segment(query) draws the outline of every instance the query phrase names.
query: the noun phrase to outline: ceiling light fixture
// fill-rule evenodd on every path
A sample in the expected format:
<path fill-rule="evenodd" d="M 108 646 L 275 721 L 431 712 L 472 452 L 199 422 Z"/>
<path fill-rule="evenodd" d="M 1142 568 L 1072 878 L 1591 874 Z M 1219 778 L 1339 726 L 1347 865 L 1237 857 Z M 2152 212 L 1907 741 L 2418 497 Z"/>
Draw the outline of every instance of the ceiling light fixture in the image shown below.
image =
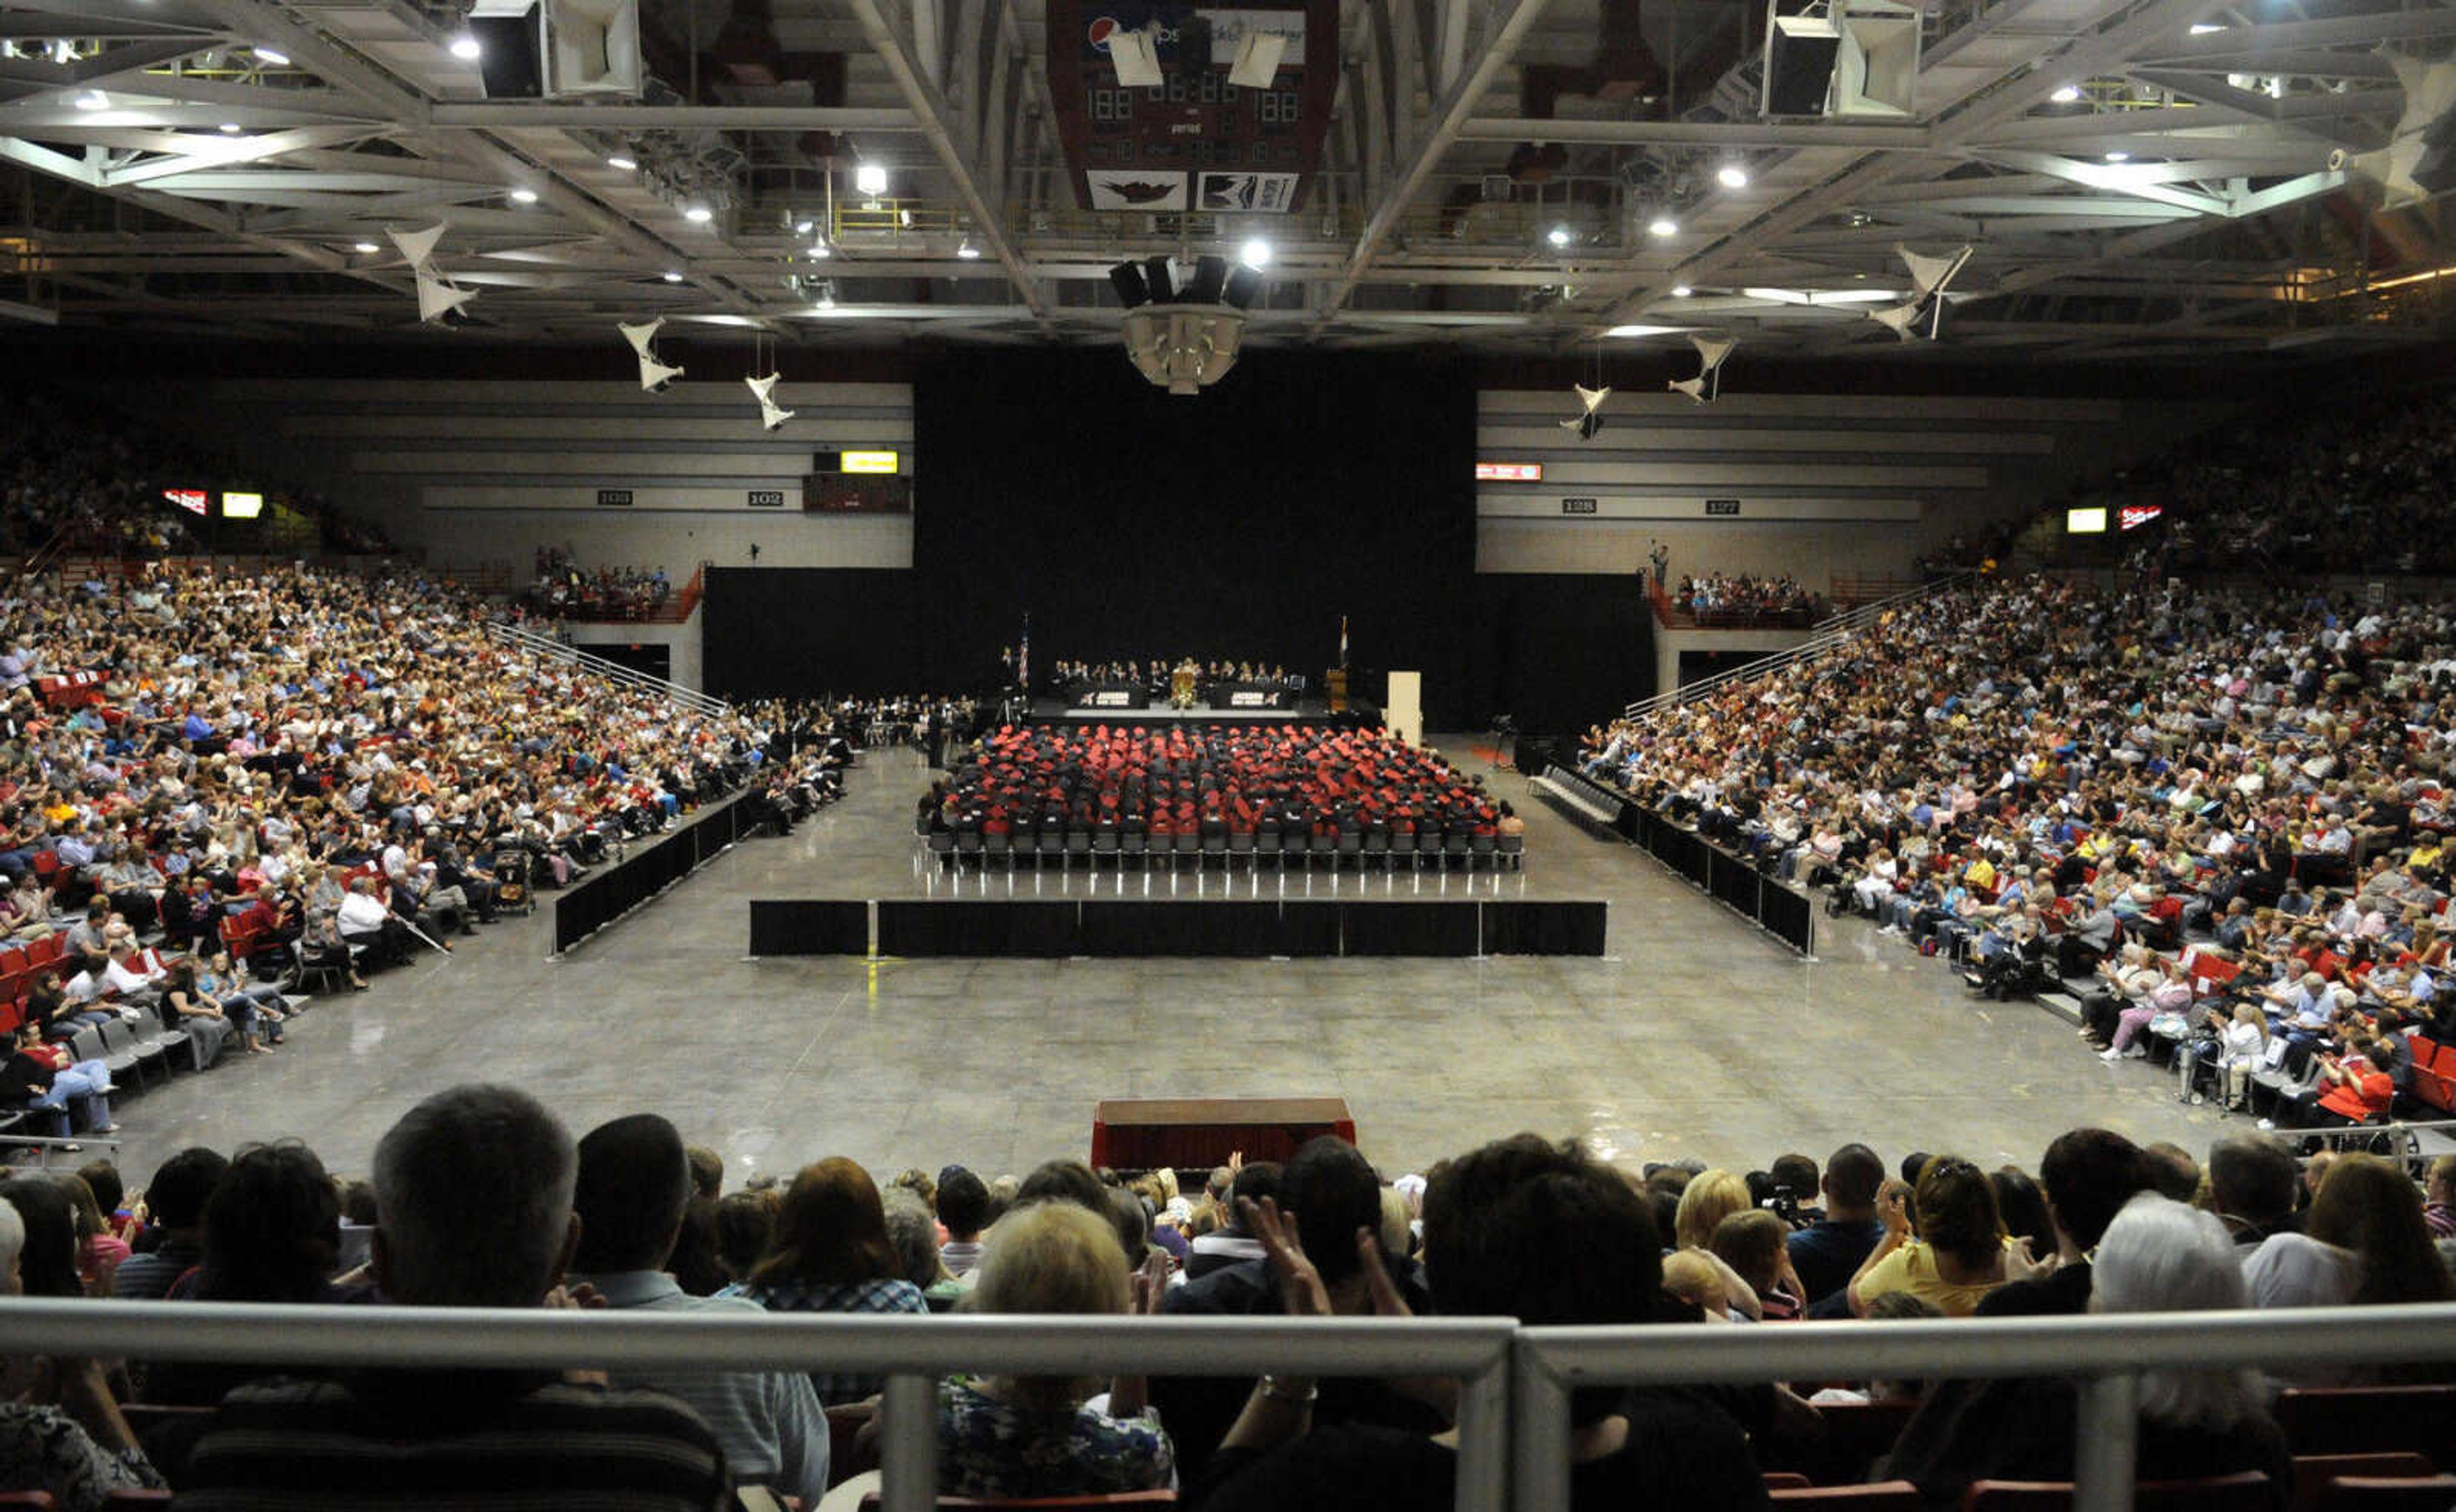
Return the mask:
<path fill-rule="evenodd" d="M 627 154 L 618 153 L 609 156 L 606 160 L 609 167 L 621 172 L 636 172 L 639 166 L 637 160 Z"/>
<path fill-rule="evenodd" d="M 2109 150 L 2103 155 L 2103 161 L 2112 164 L 2118 164 L 2126 162 L 2130 160 L 2131 155 L 2128 152 L 2120 150 Z"/>
<path fill-rule="evenodd" d="M 808 255 L 815 259 L 823 259 L 831 256 L 831 247 L 826 241 L 822 240 L 813 244 L 809 249 Z"/>
<path fill-rule="evenodd" d="M 291 65 L 292 59 L 286 54 L 274 49 L 259 45 L 252 49 L 255 56 L 260 63 L 277 67 L 286 67 Z"/>
<path fill-rule="evenodd" d="M 871 163 L 863 163 L 858 166 L 855 174 L 855 186 L 858 192 L 866 195 L 875 196 L 885 194 L 889 186 L 888 171 L 884 166 Z"/>
<path fill-rule="evenodd" d="M 685 218 L 692 224 L 706 224 L 713 219 L 713 211 L 704 203 L 692 203 L 684 210 Z"/>
<path fill-rule="evenodd" d="M 475 35 L 465 31 L 453 36 L 448 43 L 448 51 L 453 57 L 465 61 L 477 61 L 482 56 L 482 46 Z"/>
<path fill-rule="evenodd" d="M 237 134 L 242 132 L 243 128 L 239 122 L 224 122 L 219 124 L 218 131 L 224 134 Z"/>
<path fill-rule="evenodd" d="M 97 89 L 90 89 L 75 95 L 72 103 L 76 109 L 87 111 L 98 111 L 108 108 L 110 104 L 109 95 Z"/>
<path fill-rule="evenodd" d="M 2081 96 L 2081 92 L 2076 85 L 2065 85 L 2054 91 L 2050 96 L 2051 103 L 2069 104 L 2077 102 Z"/>
<path fill-rule="evenodd" d="M 522 205 L 531 205 L 537 203 L 540 196 L 535 190 L 524 187 L 518 187 L 509 192 L 509 197 L 513 202 Z"/>
<path fill-rule="evenodd" d="M 1247 267 L 1258 269 L 1267 266 L 1272 257 L 1272 248 L 1269 242 L 1263 238 L 1256 237 L 1247 240 L 1240 250 L 1240 261 Z"/>
<path fill-rule="evenodd" d="M 1658 215 L 1648 224 L 1647 229 L 1649 235 L 1659 238 L 1665 238 L 1677 235 L 1679 228 L 1677 222 L 1671 216 Z"/>
<path fill-rule="evenodd" d="M 354 251 L 360 255 L 370 255 L 378 253 L 380 249 L 377 243 L 366 241 L 360 241 L 354 244 Z"/>
<path fill-rule="evenodd" d="M 815 310 L 820 313 L 830 313 L 836 308 L 836 291 L 833 283 L 830 281 L 822 285 L 815 301 Z"/>
<path fill-rule="evenodd" d="M 677 284 L 683 282 L 685 276 L 680 271 L 667 271 L 662 276 L 665 281 Z"/>
<path fill-rule="evenodd" d="M 1553 247 L 1564 248 L 1569 245 L 1572 239 L 1572 233 L 1566 225 L 1556 225 L 1548 231 L 1546 238 Z"/>
<path fill-rule="evenodd" d="M 815 224 L 813 220 L 808 217 L 803 217 L 796 221 L 793 228 L 797 235 L 808 235 L 813 232 Z"/>
<path fill-rule="evenodd" d="M 1671 287 L 1670 294 L 1673 297 L 1682 298 L 1690 297 L 1694 292 L 1691 286 L 1682 284 Z"/>
<path fill-rule="evenodd" d="M 1735 162 L 1723 165 L 1717 172 L 1717 180 L 1724 188 L 1733 190 L 1745 189 L 1751 179 L 1745 166 Z"/>
<path fill-rule="evenodd" d="M 978 258 L 980 255 L 979 250 L 972 245 L 967 237 L 956 249 L 956 255 L 960 258 L 970 260 Z"/>

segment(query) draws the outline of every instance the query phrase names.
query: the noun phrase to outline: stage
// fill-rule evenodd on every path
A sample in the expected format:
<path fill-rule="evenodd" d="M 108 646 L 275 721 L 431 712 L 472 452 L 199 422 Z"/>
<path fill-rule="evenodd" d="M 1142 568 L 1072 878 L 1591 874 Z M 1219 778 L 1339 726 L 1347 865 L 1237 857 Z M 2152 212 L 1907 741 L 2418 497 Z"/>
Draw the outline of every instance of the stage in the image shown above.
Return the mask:
<path fill-rule="evenodd" d="M 1080 707 L 1055 698 L 1034 699 L 1026 721 L 1037 725 L 1104 725 L 1149 727 L 1186 725 L 1307 725 L 1373 727 L 1382 724 L 1381 710 L 1376 706 L 1352 700 L 1346 711 L 1333 714 L 1322 700 L 1305 700 L 1289 708 L 1213 708 L 1199 705 L 1192 709 L 1173 709 L 1163 704 L 1141 707 Z"/>

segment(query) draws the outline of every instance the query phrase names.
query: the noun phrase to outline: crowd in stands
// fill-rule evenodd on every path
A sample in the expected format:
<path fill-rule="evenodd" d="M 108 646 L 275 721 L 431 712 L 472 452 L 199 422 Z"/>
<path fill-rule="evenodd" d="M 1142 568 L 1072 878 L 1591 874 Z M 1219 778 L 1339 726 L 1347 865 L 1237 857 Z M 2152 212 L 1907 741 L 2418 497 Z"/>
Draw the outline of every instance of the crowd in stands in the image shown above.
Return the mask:
<path fill-rule="evenodd" d="M 259 470 L 177 440 L 157 429 L 100 419 L 93 403 L 42 387 L 0 386 L 0 549 L 18 557 L 65 535 L 65 549 L 126 560 L 155 559 L 199 549 L 207 541 L 223 550 L 254 550 L 272 523 L 269 520 L 216 521 L 212 524 L 164 499 L 165 489 L 201 489 L 215 497 L 227 486 L 265 492 L 279 509 L 306 517 L 315 526 L 319 547 L 348 554 L 385 554 L 395 549 L 379 531 L 350 519 L 313 490 L 278 486 Z"/>
<path fill-rule="evenodd" d="M 575 1139 L 549 1110 L 517 1089 L 469 1084 L 420 1101 L 381 1138 L 369 1180 L 338 1180 L 298 1141 L 174 1154 L 133 1195 L 110 1163 L 0 1180 L 0 1285 L 31 1297 L 766 1314 L 994 1314 L 1184 1317 L 1511 1316 L 1525 1323 L 1745 1328 L 1802 1318 L 1887 1319 L 2386 1305 L 2456 1299 L 2456 1157 L 2415 1179 L 2392 1161 L 2354 1152 L 2299 1161 L 2268 1134 L 2228 1135 L 2205 1156 L 2081 1127 L 2050 1142 L 2033 1172 L 1917 1152 L 1893 1170 L 1864 1144 L 1745 1173 L 1688 1160 L 1625 1171 L 1530 1134 L 1463 1151 L 1420 1174 L 1381 1174 L 1352 1145 L 1317 1138 L 1281 1162 L 1119 1175 L 1055 1158 L 1017 1176 L 950 1165 L 880 1178 L 841 1156 L 727 1191 L 722 1158 L 652 1112 L 617 1116 Z M 718 1507 L 733 1482 L 802 1499 L 860 1495 L 875 1453 L 881 1379 L 814 1359 L 798 1371 L 493 1372 L 31 1360 L 34 1389 L 0 1406 L 0 1488 L 49 1489 L 68 1512 L 94 1512 L 113 1488 L 174 1486 L 185 1504 L 445 1504 L 518 1483 L 538 1506 Z M 1348 1379 L 1276 1374 L 1094 1379 L 958 1374 L 939 1381 L 934 1412 L 941 1493 L 1014 1499 L 1178 1488 L 1184 1505 L 1217 1509 L 1448 1508 L 1457 1481 L 1455 1379 Z M 1572 1393 L 1572 1507 L 1764 1508 L 1768 1470 L 1832 1481 L 1901 1478 L 1944 1509 L 1975 1479 L 2068 1480 L 2074 1472 L 2076 1398 L 2070 1381 L 1883 1379 Z M 2289 1440 L 2280 1387 L 2447 1381 L 2449 1365 L 2378 1366 L 2353 1339 L 2340 1356 L 2279 1359 L 2269 1372 L 2152 1371 L 2139 1383 L 2142 1480 L 2263 1472 L 2281 1512 L 2294 1482 L 2290 1455 L 2333 1447 Z M 1842 1431 L 1868 1402 L 1896 1405 L 1879 1440 Z"/>
<path fill-rule="evenodd" d="M 2109 484 L 2076 497 L 2072 502 L 2163 506 L 2166 519 L 2152 536 L 2161 571 L 2226 570 L 2305 575 L 2321 569 L 2377 575 L 2456 572 L 2456 546 L 2446 528 L 2446 502 L 2456 479 L 2456 389 L 2383 400 L 2366 393 L 2362 402 L 2284 417 L 2266 413 L 2210 432 L 2121 473 Z"/>
<path fill-rule="evenodd" d="M 937 784 L 920 804 L 920 817 L 930 830 L 992 834 L 1110 833 L 1218 838 L 1299 834 L 1328 839 L 1413 834 L 1419 847 L 1455 832 L 1486 839 L 1523 834 L 1523 821 L 1484 788 L 1483 778 L 1462 773 L 1435 751 L 1411 746 L 1380 730 L 1296 726 L 1002 726 L 954 761 L 951 780 Z"/>
<path fill-rule="evenodd" d="M 1795 881 L 1831 887 L 1833 909 L 1857 908 L 1915 946 L 1974 962 L 1980 985 L 2007 988 L 2098 973 L 2085 1029 L 2111 1058 L 2146 1053 L 2159 1037 L 2222 1071 L 2277 1073 L 2232 1079 L 2291 1089 L 2277 1116 L 2376 1118 L 2411 1087 L 2416 1050 L 2456 1039 L 2456 992 L 2443 991 L 2455 819 L 2446 785 L 2456 728 L 2456 624 L 2446 605 L 2414 603 L 2346 608 L 2292 588 L 2228 594 L 2144 581 L 2113 594 L 2042 580 L 1967 584 L 1896 610 L 1832 654 L 1588 734 L 1585 769 Z"/>
<path fill-rule="evenodd" d="M 1769 576 L 1714 572 L 1699 576 L 1683 576 L 1670 598 L 1675 611 L 1692 616 L 1700 624 L 1755 624 L 1810 625 L 1827 616 L 1824 598 L 1788 575 Z"/>
<path fill-rule="evenodd" d="M 789 807 L 806 812 L 835 781 L 826 743 L 808 721 L 787 731 L 743 715 L 707 716 L 485 639 L 477 603 L 436 584 L 287 568 L 241 573 L 149 564 L 108 582 L 21 577 L 0 603 L 0 1004 L 31 1026 L 36 1039 L 0 1073 L 0 1089 L 41 1108 L 72 1103 L 105 1124 L 108 1082 L 78 1064 L 36 1066 L 49 1042 L 120 1015 L 138 1033 L 272 1041 L 285 1012 L 270 984 L 319 967 L 351 980 L 494 919 L 504 895 L 568 880 L 755 775 Z"/>
<path fill-rule="evenodd" d="M 536 551 L 532 583 L 518 600 L 518 607 L 527 615 L 553 621 L 631 621 L 650 618 L 665 605 L 676 590 L 664 567 L 601 567 L 592 571 L 582 568 L 567 549 L 541 546 Z"/>

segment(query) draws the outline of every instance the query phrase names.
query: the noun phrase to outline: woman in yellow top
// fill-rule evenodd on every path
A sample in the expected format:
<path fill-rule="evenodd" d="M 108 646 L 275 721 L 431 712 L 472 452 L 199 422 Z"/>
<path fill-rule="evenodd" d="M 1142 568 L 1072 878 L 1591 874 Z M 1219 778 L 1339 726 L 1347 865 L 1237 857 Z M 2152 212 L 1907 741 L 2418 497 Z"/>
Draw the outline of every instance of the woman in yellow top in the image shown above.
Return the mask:
<path fill-rule="evenodd" d="M 1986 1294 L 2008 1281 L 2026 1278 L 2038 1269 L 2028 1255 L 2026 1242 L 2006 1236 L 1990 1178 L 1969 1160 L 1950 1154 L 1934 1156 L 1921 1169 L 1914 1191 L 1890 1180 L 1878 1195 L 1878 1212 L 1887 1233 L 1849 1284 L 1848 1297 L 1855 1316 L 1865 1317 L 1876 1297 L 1903 1291 L 1931 1302 L 1949 1317 L 1968 1317 Z"/>

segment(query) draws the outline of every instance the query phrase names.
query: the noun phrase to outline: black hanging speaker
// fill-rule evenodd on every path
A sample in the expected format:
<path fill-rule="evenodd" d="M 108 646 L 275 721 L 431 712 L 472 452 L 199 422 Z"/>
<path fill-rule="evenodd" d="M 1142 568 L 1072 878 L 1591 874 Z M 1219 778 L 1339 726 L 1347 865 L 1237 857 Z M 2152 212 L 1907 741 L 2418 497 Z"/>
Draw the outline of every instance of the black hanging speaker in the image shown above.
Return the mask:
<path fill-rule="evenodd" d="M 1186 295 L 1187 302 L 1201 304 L 1214 304 L 1221 301 L 1227 276 L 1227 266 L 1224 257 L 1205 254 L 1197 258 L 1195 275 Z"/>
<path fill-rule="evenodd" d="M 1144 266 L 1150 299 L 1156 303 L 1166 304 L 1175 302 L 1175 291 L 1168 258 L 1164 256 L 1154 256 L 1147 259 Z"/>
<path fill-rule="evenodd" d="M 466 25 L 481 49 L 479 64 L 486 95 L 489 99 L 539 98 L 543 92 L 540 17 L 534 4 L 514 14 L 500 14 L 500 8 L 481 7 L 481 10 L 495 9 L 499 13 L 487 14 L 473 11 Z"/>
<path fill-rule="evenodd" d="M 1775 15 L 1768 31 L 1764 92 L 1764 112 L 1770 115 L 1820 115 L 1825 112 L 1841 41 L 1840 29 L 1826 15 Z"/>

